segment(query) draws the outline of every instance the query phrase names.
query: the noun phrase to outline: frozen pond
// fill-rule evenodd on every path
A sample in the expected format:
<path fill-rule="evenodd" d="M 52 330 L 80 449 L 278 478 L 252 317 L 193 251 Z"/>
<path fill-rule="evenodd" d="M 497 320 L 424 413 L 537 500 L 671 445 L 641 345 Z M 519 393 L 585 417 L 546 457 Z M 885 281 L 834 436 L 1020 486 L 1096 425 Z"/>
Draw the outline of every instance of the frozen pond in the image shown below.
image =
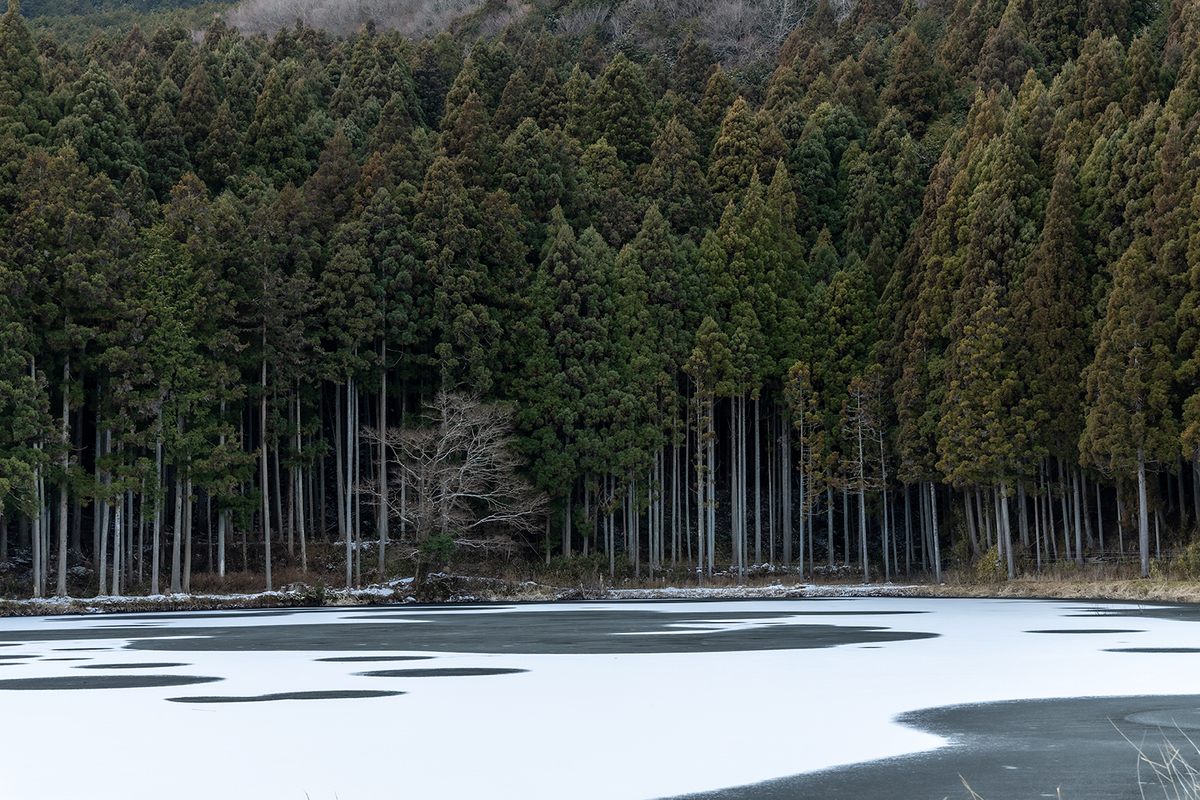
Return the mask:
<path fill-rule="evenodd" d="M 167 796 L 175 800 L 382 800 L 393 798 L 634 799 L 698 795 L 715 798 L 965 798 L 960 772 L 986 800 L 1052 796 L 1060 786 L 1066 800 L 1138 799 L 1135 752 L 1118 731 L 1156 747 L 1160 726 L 1200 729 L 1200 683 L 1200 608 L 1058 601 L 855 598 L 753 601 L 588 603 L 502 606 L 402 607 L 0 619 L 0 795 L 6 800 L 124 800 Z"/>

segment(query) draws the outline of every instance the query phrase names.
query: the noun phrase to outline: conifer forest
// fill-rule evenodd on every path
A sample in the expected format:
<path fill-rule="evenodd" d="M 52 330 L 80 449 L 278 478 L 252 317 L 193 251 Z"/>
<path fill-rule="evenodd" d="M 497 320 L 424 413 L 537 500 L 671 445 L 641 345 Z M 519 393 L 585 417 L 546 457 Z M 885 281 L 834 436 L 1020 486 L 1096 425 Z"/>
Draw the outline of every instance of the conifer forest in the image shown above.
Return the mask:
<path fill-rule="evenodd" d="M 56 39 L 11 0 L 0 25 L 0 560 L 22 574 L 25 595 L 67 594 L 72 571 L 93 570 L 99 593 L 187 591 L 194 571 L 252 570 L 271 589 L 273 565 L 307 566 L 312 547 L 342 557 L 347 586 L 384 577 L 388 550 L 473 548 L 528 562 L 587 556 L 641 575 L 684 566 L 701 576 L 755 565 L 856 565 L 875 581 L 989 556 L 1008 575 L 1094 558 L 1129 559 L 1147 576 L 1156 557 L 1191 540 L 1200 511 L 1200 0 L 887 0 L 714 3 L 653 0 L 465 3 L 437 29 L 414 34 L 370 18 L 352 26 L 312 25 L 299 10 L 275 29 L 239 28 L 235 9 L 194 30 L 177 23 Z"/>

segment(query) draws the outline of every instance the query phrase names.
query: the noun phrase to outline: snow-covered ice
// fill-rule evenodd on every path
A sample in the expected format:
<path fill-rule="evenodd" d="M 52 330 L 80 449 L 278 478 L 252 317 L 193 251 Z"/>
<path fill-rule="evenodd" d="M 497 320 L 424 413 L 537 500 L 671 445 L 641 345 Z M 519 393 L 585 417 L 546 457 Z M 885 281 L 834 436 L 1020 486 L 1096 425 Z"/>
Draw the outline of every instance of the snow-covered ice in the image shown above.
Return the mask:
<path fill-rule="evenodd" d="M 177 800 L 384 800 L 388 798 L 640 799 L 715 789 L 939 747 L 942 739 L 892 722 L 899 713 L 935 706 L 1020 699 L 1184 693 L 1178 657 L 1117 649 L 1200 648 L 1200 624 L 1138 612 L 1137 606 L 1066 601 L 847 598 L 815 600 L 572 603 L 460 608 L 389 608 L 0 619 L 0 796 L 6 800 L 123 800 L 167 796 Z M 558 613 L 670 615 L 662 632 L 580 628 L 577 636 L 620 640 L 600 653 L 520 652 L 520 643 L 482 642 L 475 626 L 448 650 L 329 648 L 253 650 L 203 649 L 205 632 L 286 625 L 280 635 L 302 643 L 315 626 L 348 626 L 352 635 L 369 623 L 427 629 L 430 623 L 454 625 L 454 614 L 526 627 L 553 626 Z M 794 626 L 865 626 L 937 636 L 802 649 L 722 649 L 721 636 L 754 636 L 762 648 Z M 151 675 L 221 678 L 216 682 L 134 688 L 18 689 L 21 679 Z M 292 692 L 403 691 L 385 697 L 206 703 L 178 699 L 209 696 L 248 698 Z M 383 670 L 522 669 L 512 674 L 377 677 L 361 673 Z M 618 652 L 625 642 L 672 640 L 667 652 Z M 698 652 L 680 652 L 676 641 L 706 637 Z M 138 649 L 141 636 L 153 637 L 153 649 Z"/>

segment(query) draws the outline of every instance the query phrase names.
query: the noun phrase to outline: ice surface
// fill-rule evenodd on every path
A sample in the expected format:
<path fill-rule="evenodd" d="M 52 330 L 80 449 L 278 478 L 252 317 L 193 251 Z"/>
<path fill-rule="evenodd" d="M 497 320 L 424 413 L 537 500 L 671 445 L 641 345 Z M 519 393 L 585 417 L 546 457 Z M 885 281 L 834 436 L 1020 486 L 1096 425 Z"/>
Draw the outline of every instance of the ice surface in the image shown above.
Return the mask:
<path fill-rule="evenodd" d="M 810 649 L 657 654 L 545 655 L 479 653 L 466 641 L 461 652 L 334 651 L 238 652 L 157 649 L 152 659 L 182 663 L 137 673 L 219 677 L 204 687 L 203 695 L 242 698 L 308 693 L 304 699 L 263 702 L 165 702 L 200 693 L 179 686 L 61 691 L 0 691 L 0 795 L 6 800 L 125 800 L 168 796 L 175 800 L 383 800 L 413 798 L 636 800 L 718 788 L 938 747 L 942 740 L 892 722 L 902 712 L 939 705 L 1021 699 L 1191 692 L 1182 675 L 1195 673 L 1188 655 L 1153 651 L 1200 647 L 1200 624 L 1137 612 L 1136 606 L 1058 601 L 850 598 L 816 600 L 637 602 L 500 606 L 468 613 L 543 615 L 582 610 L 693 613 L 696 619 L 669 627 L 672 638 L 748 629 L 764 637 L 782 625 L 866 626 L 939 634 L 931 638 Z M 4 670 L 2 680 L 97 675 L 79 666 L 145 664 L 147 652 L 124 648 L 132 626 L 157 636 L 176 628 L 275 625 L 357 624 L 397 610 L 341 608 L 274 612 L 0 619 L 0 641 L 19 643 L 25 659 Z M 364 675 L 361 661 L 329 660 L 349 656 L 423 656 L 421 671 L 446 670 L 445 676 L 379 677 Z M 463 611 L 406 608 L 395 624 L 412 624 Z M 362 692 L 399 691 L 396 696 L 311 699 L 312 692 Z M 48 660 L 69 647 L 88 660 L 68 663 Z M 455 670 L 526 670 L 511 674 L 455 674 Z M 1033 631 L 1136 631 L 1069 635 Z M 79 732 L 75 745 L 63 748 L 65 730 Z"/>

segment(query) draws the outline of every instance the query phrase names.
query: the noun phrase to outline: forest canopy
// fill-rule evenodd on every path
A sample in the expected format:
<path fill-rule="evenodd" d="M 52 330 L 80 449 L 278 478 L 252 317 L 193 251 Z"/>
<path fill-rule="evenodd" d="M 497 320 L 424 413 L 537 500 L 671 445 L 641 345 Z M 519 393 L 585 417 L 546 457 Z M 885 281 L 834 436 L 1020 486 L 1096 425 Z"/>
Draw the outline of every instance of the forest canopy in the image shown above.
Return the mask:
<path fill-rule="evenodd" d="M 1200 202 L 1200 3 L 862 0 L 854 4 L 770 2 L 443 3 L 415 29 L 385 16 L 340 21 L 294 13 L 281 27 L 253 21 L 247 4 L 194 30 L 178 22 L 90 35 L 82 45 L 34 35 L 14 0 L 0 22 L 0 508 L 0 559 L 28 563 L 35 593 L 65 593 L 68 567 L 87 562 L 115 592 L 169 569 L 171 588 L 187 591 L 194 536 L 209 543 L 240 535 L 242 566 L 305 559 L 308 541 L 344 543 L 348 584 L 364 578 L 355 540 L 390 541 L 423 537 L 366 489 L 401 480 L 378 496 L 421 503 L 403 455 L 379 430 L 421 426 L 425 407 L 448 391 L 472 397 L 511 421 L 511 464 L 539 494 L 545 524 L 486 530 L 513 538 L 530 558 L 598 550 L 642 568 L 852 561 L 886 576 L 994 550 L 1008 568 L 1118 549 L 1137 536 L 1142 574 L 1149 572 L 1149 540 L 1184 542 L 1200 514 Z"/>

